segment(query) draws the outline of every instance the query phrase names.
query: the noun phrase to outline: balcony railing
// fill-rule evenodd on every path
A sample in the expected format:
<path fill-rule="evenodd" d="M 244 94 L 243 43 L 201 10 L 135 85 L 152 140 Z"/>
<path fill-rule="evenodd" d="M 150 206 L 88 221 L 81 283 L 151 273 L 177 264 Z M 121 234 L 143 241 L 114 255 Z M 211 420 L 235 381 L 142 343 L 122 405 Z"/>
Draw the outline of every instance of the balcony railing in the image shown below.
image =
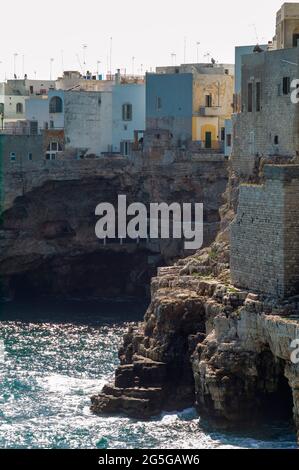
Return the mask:
<path fill-rule="evenodd" d="M 208 153 L 223 153 L 224 151 L 224 143 L 223 141 L 215 140 L 208 140 L 204 141 L 194 141 L 189 145 L 191 152 Z"/>

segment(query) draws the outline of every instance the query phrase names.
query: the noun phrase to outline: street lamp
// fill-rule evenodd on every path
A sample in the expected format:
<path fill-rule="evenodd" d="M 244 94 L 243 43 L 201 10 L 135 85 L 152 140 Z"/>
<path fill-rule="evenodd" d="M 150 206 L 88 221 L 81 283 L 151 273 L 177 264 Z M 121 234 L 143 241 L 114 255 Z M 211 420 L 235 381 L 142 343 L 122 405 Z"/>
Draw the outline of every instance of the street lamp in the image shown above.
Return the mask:
<path fill-rule="evenodd" d="M 54 60 L 54 58 L 51 58 L 50 61 L 50 80 L 52 80 L 52 68 Z"/>
<path fill-rule="evenodd" d="M 197 63 L 199 63 L 199 50 L 200 42 L 198 42 L 200 41 L 196 42 L 197 52 Z"/>

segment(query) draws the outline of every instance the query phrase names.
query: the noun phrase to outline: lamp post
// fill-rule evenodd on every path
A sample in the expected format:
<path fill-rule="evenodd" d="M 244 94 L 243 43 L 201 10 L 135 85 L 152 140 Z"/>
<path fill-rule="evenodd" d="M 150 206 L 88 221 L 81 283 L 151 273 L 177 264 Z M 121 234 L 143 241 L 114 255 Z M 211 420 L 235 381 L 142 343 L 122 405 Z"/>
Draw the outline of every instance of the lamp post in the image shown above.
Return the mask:
<path fill-rule="evenodd" d="M 200 41 L 196 42 L 197 52 L 197 63 L 199 63 L 199 50 L 200 42 L 198 42 Z"/>
<path fill-rule="evenodd" d="M 54 59 L 55 58 L 51 58 L 50 61 L 50 80 L 52 80 L 52 70 Z"/>

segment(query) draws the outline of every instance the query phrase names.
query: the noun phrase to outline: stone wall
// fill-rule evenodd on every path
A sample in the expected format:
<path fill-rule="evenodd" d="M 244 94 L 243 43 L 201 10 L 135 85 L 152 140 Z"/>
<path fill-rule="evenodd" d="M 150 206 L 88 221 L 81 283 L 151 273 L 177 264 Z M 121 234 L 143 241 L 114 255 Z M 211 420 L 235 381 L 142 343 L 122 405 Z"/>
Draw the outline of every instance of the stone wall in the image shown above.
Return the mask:
<path fill-rule="evenodd" d="M 298 241 L 299 227 L 299 208 L 298 204 L 299 188 L 299 165 L 266 165 L 265 170 L 265 183 L 261 185 L 240 185 L 239 204 L 237 215 L 231 226 L 231 275 L 232 283 L 239 287 L 246 288 L 278 297 L 283 297 L 298 293 L 299 281 L 299 245 Z"/>
<path fill-rule="evenodd" d="M 291 81 L 298 78 L 299 48 L 278 50 L 252 54 L 243 57 L 242 76 L 242 112 L 234 116 L 234 130 L 232 162 L 234 172 L 241 178 L 247 178 L 253 174 L 255 167 L 255 160 L 259 157 L 265 157 L 282 156 L 291 158 L 296 156 L 299 150 L 298 129 L 299 106 L 291 102 L 291 94 L 283 94 L 283 78 L 288 76 Z M 249 83 L 253 84 L 253 108 L 251 113 L 247 109 Z M 259 112 L 256 105 L 256 83 L 261 83 L 261 106 Z"/>

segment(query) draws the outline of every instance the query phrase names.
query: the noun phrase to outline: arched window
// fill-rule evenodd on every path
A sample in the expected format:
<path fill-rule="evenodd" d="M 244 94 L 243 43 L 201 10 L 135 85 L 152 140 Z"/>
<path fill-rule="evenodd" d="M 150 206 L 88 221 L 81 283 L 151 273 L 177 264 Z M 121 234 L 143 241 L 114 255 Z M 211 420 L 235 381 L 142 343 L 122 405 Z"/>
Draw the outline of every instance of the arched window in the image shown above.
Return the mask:
<path fill-rule="evenodd" d="M 16 106 L 16 113 L 18 114 L 22 114 L 23 112 L 23 104 L 21 103 L 17 103 Z"/>
<path fill-rule="evenodd" d="M 63 111 L 63 103 L 61 98 L 57 96 L 55 96 L 51 98 L 49 106 L 49 111 L 51 114 L 58 113 L 62 113 Z"/>

